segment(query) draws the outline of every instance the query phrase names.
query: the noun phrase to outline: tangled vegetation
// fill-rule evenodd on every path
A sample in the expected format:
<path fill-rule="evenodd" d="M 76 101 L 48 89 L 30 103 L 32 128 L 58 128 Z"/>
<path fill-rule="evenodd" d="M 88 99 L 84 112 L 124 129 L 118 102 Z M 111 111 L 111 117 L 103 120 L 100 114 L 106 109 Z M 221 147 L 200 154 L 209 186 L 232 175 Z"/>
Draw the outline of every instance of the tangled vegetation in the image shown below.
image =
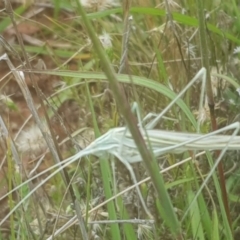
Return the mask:
<path fill-rule="evenodd" d="M 6 0 L 1 3 L 0 39 L 1 47 L 0 84 L 1 94 L 0 123 L 1 127 L 0 216 L 0 239 L 118 239 L 157 239 L 239 239 L 239 151 L 237 142 L 231 141 L 238 132 L 226 126 L 238 127 L 240 103 L 239 79 L 240 14 L 238 0 L 215 0 L 211 1 L 191 0 L 121 0 L 70 0 L 34 1 Z M 181 146 L 180 136 L 186 140 L 202 135 L 178 135 L 177 132 L 207 134 L 218 129 L 224 129 L 217 138 L 208 135 L 202 140 Z M 225 137 L 222 135 L 232 136 L 219 147 Z"/>

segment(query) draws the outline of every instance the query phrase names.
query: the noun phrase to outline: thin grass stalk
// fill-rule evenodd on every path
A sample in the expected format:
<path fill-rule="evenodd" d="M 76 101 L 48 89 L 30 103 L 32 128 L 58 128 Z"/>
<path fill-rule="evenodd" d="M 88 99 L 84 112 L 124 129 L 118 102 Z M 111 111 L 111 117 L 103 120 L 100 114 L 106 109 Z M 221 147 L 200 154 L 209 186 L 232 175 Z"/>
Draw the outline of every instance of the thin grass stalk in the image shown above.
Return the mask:
<path fill-rule="evenodd" d="M 88 171 L 87 175 L 88 173 L 87 182 L 86 197 L 86 214 L 85 221 L 87 224 L 89 216 L 88 213 L 90 207 L 91 193 L 91 188 L 92 172 L 92 167 L 90 162 L 91 158 L 91 155 L 90 158 L 88 161 Z"/>
<path fill-rule="evenodd" d="M 104 191 L 106 198 L 108 199 L 112 197 L 111 184 L 112 180 L 110 168 L 108 160 L 103 158 L 100 158 L 100 166 L 103 183 Z M 86 88 L 88 100 L 90 108 L 92 115 L 94 129 L 95 135 L 96 138 L 100 137 L 101 134 L 98 127 L 97 118 L 94 109 L 93 104 L 91 99 L 91 95 L 89 89 L 88 84 L 86 84 Z M 121 240 L 121 237 L 119 225 L 117 223 L 115 224 L 110 225 L 112 237 L 113 238 L 117 240 Z M 113 201 L 112 201 L 107 204 L 107 206 L 110 220 L 117 220 L 117 215 Z M 88 220 L 88 212 L 86 215 L 86 223 Z"/>
<path fill-rule="evenodd" d="M 213 220 L 212 229 L 212 234 L 211 239 L 218 240 L 222 239 L 220 238 L 218 228 L 219 230 L 219 224 L 220 226 L 218 216 L 216 208 L 214 208 L 212 216 Z"/>
<path fill-rule="evenodd" d="M 130 38 L 132 21 L 131 17 L 129 14 L 132 1 L 133 0 L 123 0 L 122 4 L 123 12 L 123 21 L 124 25 L 122 43 L 121 57 L 119 67 L 118 74 L 128 73 L 128 58 L 129 38 Z M 124 234 L 127 240 L 133 240 L 137 239 L 134 229 L 132 225 L 133 224 L 124 224 L 122 225 L 124 233 Z M 116 203 L 117 203 L 119 207 L 119 211 L 121 215 L 120 218 L 123 219 L 129 219 L 129 215 L 125 206 L 123 202 L 123 198 L 120 196 L 116 199 Z M 138 102 L 138 96 L 134 88 L 134 84 L 132 84 L 135 98 Z M 125 93 L 128 97 L 128 93 L 125 88 Z M 123 84 L 123 88 L 127 87 L 127 86 Z M 113 176 L 114 178 L 115 183 L 116 181 L 115 176 Z M 114 172 L 115 171 L 113 166 L 112 168 Z"/>
<path fill-rule="evenodd" d="M 154 51 L 156 52 L 153 57 L 151 63 L 147 77 L 148 78 L 150 78 L 150 76 L 152 72 L 155 60 L 157 59 L 158 61 L 158 67 L 161 71 L 162 70 L 161 68 L 164 68 L 164 63 L 163 61 L 160 53 L 159 50 L 163 40 L 163 34 L 162 34 L 157 44 L 154 43 Z M 164 70 L 165 71 L 161 72 L 161 73 L 160 77 L 162 75 L 165 81 L 165 77 L 163 76 L 166 76 L 166 70 Z M 165 23 L 163 32 L 165 32 L 167 27 L 167 23 L 166 25 Z M 159 61 L 159 57 L 160 57 L 161 61 Z M 161 66 L 160 64 L 161 62 Z"/>
<path fill-rule="evenodd" d="M 76 213 L 77 219 L 78 217 L 78 222 L 80 229 L 82 237 L 82 239 L 87 240 L 89 239 L 88 236 L 86 229 L 84 220 L 82 216 L 82 213 L 80 208 L 80 204 L 78 200 L 76 198 L 74 205 Z"/>
<path fill-rule="evenodd" d="M 8 170 L 7 168 L 8 184 L 8 189 L 13 189 L 13 180 L 14 172 L 13 174 L 14 169 L 12 163 L 11 149 L 10 144 L 11 146 L 10 139 L 8 139 L 7 142 L 7 146 L 8 150 L 7 155 L 7 162 Z M 10 217 L 11 239 L 15 240 L 14 222 L 14 217 L 12 214 Z M 14 203 L 13 194 L 9 194 L 8 198 L 8 202 L 10 210 L 13 209 Z"/>
<path fill-rule="evenodd" d="M 123 4 L 122 2 L 123 7 L 124 23 L 123 37 L 122 44 L 122 48 L 120 64 L 118 73 L 126 73 L 126 71 L 128 60 L 128 44 L 130 35 L 131 27 L 131 20 L 129 14 L 129 12 L 131 4 L 131 0 L 123 0 Z"/>
<path fill-rule="evenodd" d="M 168 0 L 165 0 L 166 11 L 167 21 L 166 25 L 168 24 L 168 20 L 169 22 L 171 27 L 175 38 L 182 61 L 184 67 L 186 72 L 186 75 L 189 76 L 189 72 L 187 68 L 186 61 L 185 63 L 184 57 L 182 52 L 181 47 L 180 39 L 177 34 L 173 20 L 173 17 L 171 12 L 170 9 L 168 2 Z"/>
<path fill-rule="evenodd" d="M 22 91 L 31 112 L 35 121 L 40 129 L 45 140 L 49 148 L 55 162 L 56 163 L 60 162 L 62 159 L 59 148 L 54 135 L 51 127 L 50 126 L 50 121 L 45 107 L 42 98 L 41 92 L 36 82 L 33 77 L 33 73 L 29 72 L 28 74 L 39 98 L 40 104 L 44 112 L 46 120 L 48 124 L 48 128 L 50 132 L 50 134 L 47 133 L 39 117 L 36 109 L 32 101 L 32 98 L 27 86 L 26 85 L 25 81 L 18 75 L 20 74 L 15 74 L 16 78 L 16 80 L 18 83 Z M 10 18 L 14 28 L 25 62 L 28 69 L 32 69 L 31 65 L 26 52 L 24 48 L 23 40 L 20 34 L 19 33 L 14 17 L 12 6 L 9 0 L 5 0 L 5 10 L 8 15 Z M 66 169 L 62 170 L 61 174 L 66 186 L 71 183 L 70 182 L 70 178 L 69 177 Z M 75 199 L 75 197 L 74 192 L 72 187 L 70 184 L 69 189 L 70 195 L 72 199 L 73 203 Z M 8 58 L 8 64 L 11 64 L 10 60 Z M 11 69 L 13 72 L 13 65 Z M 27 101 L 30 99 L 31 103 Z M 20 56 L 19 59 L 21 60 Z M 25 92 L 26 95 L 24 95 Z M 24 63 L 23 66 L 24 68 Z"/>
<path fill-rule="evenodd" d="M 18 166 L 21 172 L 23 170 L 21 164 L 21 160 L 14 142 L 11 137 L 9 133 L 5 123 L 1 116 L 0 117 L 0 125 L 2 130 L 2 134 L 4 137 L 6 141 L 7 149 L 6 159 L 2 160 L 4 161 L 2 162 L 7 161 L 7 170 L 6 175 L 8 182 L 8 191 L 10 191 L 18 184 L 15 180 L 16 180 L 16 175 L 14 178 L 14 168 L 12 160 L 13 161 L 14 159 L 15 163 L 14 164 Z M 18 192 L 17 192 L 14 197 L 14 192 L 12 192 L 8 197 L 8 201 L 10 209 L 10 210 L 13 209 L 14 205 L 14 201 L 19 201 L 21 198 Z M 14 216 L 12 214 L 10 217 L 10 224 L 11 234 L 13 234 L 10 239 L 15 239 Z M 29 230 L 32 234 L 32 230 L 29 226 Z M 39 226 L 41 225 L 39 220 L 38 218 L 38 222 Z M 22 208 L 23 213 L 24 212 L 24 208 Z M 27 225 L 27 221 L 25 221 L 26 223 Z"/>
<path fill-rule="evenodd" d="M 126 240 L 135 240 L 139 239 L 137 237 L 133 226 L 134 222 L 131 223 L 133 224 L 127 224 L 132 222 L 131 221 L 129 217 L 129 215 L 123 201 L 123 197 L 121 196 L 119 196 L 116 200 L 118 205 L 120 208 L 120 217 L 118 218 L 122 219 L 123 223 L 122 226 Z M 117 220 L 117 223 L 119 223 L 121 222 L 121 220 Z M 147 222 L 150 221 L 152 220 L 147 220 Z M 145 221 L 144 219 L 143 221 Z"/>
<path fill-rule="evenodd" d="M 206 91 L 211 120 L 212 131 L 218 130 L 217 129 L 217 124 L 215 114 L 214 105 L 215 107 L 212 88 L 210 72 L 210 64 L 208 56 L 208 52 L 209 50 L 207 46 L 206 29 L 205 17 L 204 10 L 204 2 L 201 0 L 197 0 L 199 22 L 200 41 L 201 45 L 202 66 L 206 68 L 206 75 L 207 79 L 206 84 Z M 230 211 L 229 206 L 227 194 L 225 177 L 224 174 L 224 170 L 222 162 L 219 162 L 218 168 L 220 184 L 222 193 L 222 199 L 224 204 L 225 210 L 228 220 L 231 230 L 232 228 L 232 223 L 230 215 Z M 219 157 L 220 153 L 221 152 L 217 151 L 216 152 L 217 157 Z"/>
<path fill-rule="evenodd" d="M 192 233 L 192 237 L 193 235 L 195 239 L 203 240 L 204 238 L 204 232 L 202 223 L 201 219 L 201 215 L 198 201 L 195 201 L 193 206 L 190 211 L 190 214 L 189 221 L 188 221 L 191 225 Z M 194 194 L 195 195 L 192 187 L 190 183 L 189 182 L 187 187 L 188 189 L 186 194 L 188 203 L 191 203 L 194 198 Z"/>
<path fill-rule="evenodd" d="M 156 190 L 160 201 L 162 205 L 162 212 L 160 213 L 173 234 L 179 239 L 182 239 L 181 234 L 180 224 L 177 218 L 174 210 L 169 196 L 165 188 L 164 181 L 162 177 L 158 171 L 158 166 L 152 154 L 147 148 L 146 144 L 139 130 L 137 121 L 133 114 L 132 114 L 130 106 L 126 100 L 126 96 L 123 90 L 120 86 L 118 82 L 117 76 L 112 67 L 105 53 L 102 48 L 90 21 L 89 21 L 85 12 L 80 3 L 76 1 L 79 6 L 79 11 L 82 17 L 82 20 L 91 39 L 95 48 L 96 52 L 99 56 L 105 73 L 108 79 L 120 111 L 124 118 L 131 133 L 144 162 L 146 168 L 148 172 L 151 177 Z"/>
<path fill-rule="evenodd" d="M 219 228 L 219 232 L 222 236 L 224 234 L 223 240 L 224 239 L 234 240 L 231 227 L 228 222 L 228 219 L 226 215 L 225 208 L 223 201 L 221 201 L 222 192 L 221 189 L 220 183 L 218 178 L 217 171 L 215 172 L 213 172 L 212 177 L 216 191 L 217 198 L 221 200 L 219 202 L 218 200 L 219 205 L 218 212 L 219 220 L 221 217 L 219 216 L 224 215 L 222 216 L 222 220 L 220 224 L 221 228 Z M 208 151 L 206 154 L 209 164 L 210 168 L 212 169 L 214 166 L 215 161 L 216 161 L 213 157 Z M 212 209 L 216 209 L 216 207 L 215 207 Z M 221 231 L 224 229 L 224 232 Z M 214 238 L 213 238 L 211 239 L 216 239 Z M 211 232 L 212 234 L 212 231 Z"/>

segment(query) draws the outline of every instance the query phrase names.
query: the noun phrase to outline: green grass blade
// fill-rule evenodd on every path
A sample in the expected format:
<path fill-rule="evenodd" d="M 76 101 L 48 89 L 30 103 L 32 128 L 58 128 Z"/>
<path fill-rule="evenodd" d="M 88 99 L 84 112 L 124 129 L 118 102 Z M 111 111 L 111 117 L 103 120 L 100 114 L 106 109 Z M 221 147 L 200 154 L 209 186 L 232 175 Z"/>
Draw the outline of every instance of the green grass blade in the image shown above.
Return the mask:
<path fill-rule="evenodd" d="M 212 233 L 211 240 L 220 240 L 219 231 L 219 221 L 217 212 L 216 208 L 214 208 L 213 212 L 213 216 Z"/>
<path fill-rule="evenodd" d="M 144 78 L 146 77 L 131 76 L 131 80 L 128 75 L 119 74 L 118 76 L 118 80 L 123 83 L 125 83 L 134 84 L 139 86 L 148 88 L 156 91 L 163 95 L 172 100 L 176 97 L 176 93 L 175 93 L 167 87 L 162 84 L 150 79 Z M 31 70 L 32 72 L 37 73 L 45 74 L 54 75 L 65 77 L 69 77 L 87 79 L 105 80 L 106 82 L 106 76 L 102 73 L 85 72 L 63 71 L 47 70 L 45 71 Z M 179 99 L 176 104 L 179 106 L 186 115 L 191 123 L 192 123 L 193 127 L 196 128 L 196 121 L 194 116 L 187 106 L 183 100 Z"/>
<path fill-rule="evenodd" d="M 203 228 L 201 220 L 200 212 L 198 204 L 198 202 L 196 201 L 193 206 L 190 212 L 189 221 L 190 219 L 192 231 L 192 237 L 193 235 L 195 239 L 203 240 L 205 239 L 204 236 Z M 194 197 L 194 193 L 189 187 L 188 191 L 187 196 L 189 204 L 191 203 Z"/>
<path fill-rule="evenodd" d="M 216 174 L 213 174 L 212 176 L 214 184 L 216 191 L 219 204 L 220 208 L 220 213 L 222 217 L 223 223 L 222 221 L 224 231 L 223 234 L 225 235 L 224 238 L 225 239 L 227 239 L 232 240 L 233 238 L 232 232 L 228 222 L 227 216 L 225 210 L 222 199 L 221 189 L 220 187 L 218 178 Z M 212 167 L 214 163 L 212 157 L 210 153 L 206 153 L 210 167 Z"/>
<path fill-rule="evenodd" d="M 4 18 L 4 19 L 0 21 L 0 33 L 1 33 L 11 24 L 11 20 L 8 18 Z M 16 14 L 20 15 L 24 13 L 27 9 L 28 8 L 24 5 L 22 5 L 14 11 Z"/>
<path fill-rule="evenodd" d="M 111 171 L 108 160 L 106 159 L 101 158 L 99 162 L 100 162 L 100 167 L 102 176 L 104 191 L 107 200 L 108 199 L 112 197 L 111 184 L 112 180 Z M 86 87 L 89 105 L 92 115 L 95 137 L 97 138 L 101 135 L 100 130 L 99 130 L 96 116 L 91 98 L 90 92 L 89 89 L 88 84 L 86 84 Z M 116 223 L 117 224 L 110 224 L 112 239 L 121 240 L 119 225 Z M 107 205 L 110 220 L 117 220 L 117 214 L 115 210 L 114 202 L 110 201 Z"/>

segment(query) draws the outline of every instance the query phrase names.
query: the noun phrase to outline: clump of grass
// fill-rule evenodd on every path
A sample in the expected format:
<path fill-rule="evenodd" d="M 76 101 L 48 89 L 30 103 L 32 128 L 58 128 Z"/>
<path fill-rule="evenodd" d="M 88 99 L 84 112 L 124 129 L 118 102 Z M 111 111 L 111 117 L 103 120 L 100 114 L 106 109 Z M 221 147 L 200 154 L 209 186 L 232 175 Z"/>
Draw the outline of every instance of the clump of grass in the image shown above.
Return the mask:
<path fill-rule="evenodd" d="M 171 151 L 153 161 L 152 149 L 146 147 L 151 139 L 150 135 L 141 141 L 144 131 L 139 134 L 138 124 L 149 112 L 164 113 L 162 120 L 156 124 L 155 128 L 174 131 L 191 132 L 201 131 L 205 133 L 210 131 L 210 123 L 208 118 L 204 118 L 199 128 L 193 112 L 199 110 L 199 99 L 204 100 L 201 94 L 201 84 L 195 83 L 192 88 L 176 101 L 178 94 L 189 82 L 201 68 L 201 50 L 207 50 L 210 68 L 214 66 L 217 71 L 214 76 L 226 80 L 228 89 L 234 92 L 239 83 L 227 73 L 234 73 L 230 67 L 233 51 L 238 44 L 238 21 L 234 21 L 232 14 L 238 19 L 236 4 L 229 5 L 220 1 L 217 12 L 215 2 L 208 3 L 199 10 L 207 9 L 202 30 L 206 35 L 204 40 L 207 44 L 204 49 L 200 39 L 204 34 L 197 32 L 200 24 L 195 6 L 192 1 L 183 2 L 177 1 L 133 1 L 132 6 L 123 3 L 123 10 L 116 2 L 101 1 L 92 7 L 91 2 L 81 1 L 83 6 L 87 6 L 91 13 L 85 15 L 78 1 L 53 1 L 56 10 L 47 7 L 43 10 L 47 17 L 36 16 L 29 19 L 24 17 L 32 5 L 16 6 L 13 19 L 7 10 L 6 17 L 0 26 L 1 31 L 5 33 L 4 39 L 12 39 L 10 46 L 3 40 L 1 41 L 8 52 L 14 65 L 19 67 L 26 77 L 30 73 L 30 81 L 20 89 L 11 87 L 12 82 L 21 79 L 14 67 L 10 67 L 14 76 L 9 82 L 5 81 L 1 86 L 2 92 L 8 94 L 15 107 L 10 109 L 9 104 L 4 105 L 5 109 L 1 114 L 8 129 L 1 152 L 1 157 L 7 156 L 7 175 L 7 184 L 9 195 L 9 210 L 15 213 L 10 219 L 10 238 L 46 238 L 62 232 L 57 238 L 65 239 L 68 233 L 72 238 L 127 239 L 188 238 L 211 239 L 232 239 L 237 229 L 238 219 L 231 209 L 238 209 L 238 191 L 237 170 L 224 163 L 233 173 L 226 176 L 226 186 L 230 202 L 230 217 L 233 223 L 227 220 L 217 174 L 212 170 L 217 158 L 212 152 L 196 153 L 186 149 L 182 152 Z M 135 190 L 122 196 L 118 191 L 129 188 L 136 189 L 131 175 L 126 174 L 127 170 L 113 159 L 105 155 L 99 157 L 85 157 L 78 161 L 78 154 L 84 152 L 95 138 L 101 138 L 109 129 L 125 125 L 129 128 L 138 147 L 137 156 L 145 160 L 144 164 L 132 163 L 137 182 L 151 176 L 149 185 L 142 182 L 140 186 L 140 194 Z M 23 141 L 30 136 L 31 122 L 22 131 L 18 140 L 14 141 L 15 133 L 12 118 L 16 115 L 25 120 L 31 113 L 23 115 L 22 110 L 28 105 L 36 123 L 34 137 L 40 134 L 42 144 L 36 140 L 37 151 Z M 33 23 L 38 29 L 30 40 L 24 35 L 24 45 L 19 32 L 15 30 L 20 41 L 18 43 L 8 31 L 8 26 L 22 20 Z M 53 76 L 62 83 L 57 89 L 48 91 L 46 84 L 41 85 L 41 79 L 45 73 L 51 82 Z M 230 115 L 216 115 L 216 123 L 228 125 L 229 119 L 233 119 L 237 109 L 233 107 Z M 36 60 L 41 57 L 48 68 L 57 68 L 54 70 L 35 69 L 29 65 L 36 65 L 30 54 L 35 55 Z M 213 95 L 216 103 L 220 102 L 219 96 L 224 96 L 224 101 L 228 102 L 232 95 L 224 93 L 225 89 L 218 88 L 219 95 Z M 139 113 L 137 122 L 130 109 L 134 102 L 138 103 Z M 154 218 L 150 219 L 143 209 L 139 196 L 143 196 L 147 209 Z M 16 159 L 20 160 L 17 164 L 26 167 L 17 172 L 13 163 Z M 71 164 L 64 162 L 69 155 L 76 158 Z M 103 48 L 105 40 L 104 36 L 108 36 L 108 48 Z M 147 222 L 130 222 L 135 218 L 140 218 Z M 166 108 L 173 99 L 176 103 L 170 109 Z M 131 162 L 132 157 L 130 153 L 123 156 Z M 21 128 L 24 120 L 17 122 L 17 128 Z M 24 92 L 17 97 L 14 89 Z M 189 150 L 200 149 L 202 142 L 198 142 L 197 147 Z M 221 159 L 223 163 L 228 159 L 228 153 Z M 14 194 L 11 199 L 11 189 L 17 188 Z M 47 182 L 40 191 L 41 181 Z M 43 44 L 32 45 L 40 39 Z M 209 186 L 204 183 L 211 176 Z M 91 23 L 95 29 L 90 35 Z M 190 159 L 198 159 L 199 154 L 202 158 L 196 162 Z M 26 69 L 22 61 L 25 54 Z M 33 71 L 37 80 L 31 78 Z M 225 69 L 223 75 L 218 69 Z M 124 87 L 124 91 L 119 90 L 119 86 Z M 46 151 L 47 145 L 52 155 Z M 14 209 L 22 201 L 21 207 Z M 18 150 L 12 147 L 16 143 Z M 32 189 L 38 189 L 34 195 Z M 26 95 L 27 88 L 31 94 Z M 227 41 L 229 48 L 224 47 Z M 101 44 L 95 36 L 99 36 Z M 235 27 L 229 29 L 229 24 Z M 211 175 L 205 175 L 210 171 Z M 196 193 L 198 198 L 194 200 Z"/>

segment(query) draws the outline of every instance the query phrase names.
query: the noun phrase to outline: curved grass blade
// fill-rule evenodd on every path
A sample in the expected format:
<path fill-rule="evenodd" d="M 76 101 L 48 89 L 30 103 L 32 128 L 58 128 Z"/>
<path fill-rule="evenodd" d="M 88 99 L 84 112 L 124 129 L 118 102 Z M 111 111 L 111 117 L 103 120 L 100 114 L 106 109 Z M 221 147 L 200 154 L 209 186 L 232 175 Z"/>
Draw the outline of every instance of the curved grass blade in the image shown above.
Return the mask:
<path fill-rule="evenodd" d="M 131 80 L 128 75 L 122 74 L 117 74 L 119 82 L 125 83 L 134 84 L 138 86 L 145 87 L 152 90 L 156 91 L 165 96 L 171 100 L 175 99 L 178 95 L 175 93 L 167 87 L 160 83 L 150 79 L 144 78 L 146 77 L 131 76 Z M 65 77 L 70 77 L 83 79 L 82 82 L 85 79 L 91 79 L 92 82 L 94 80 L 92 79 L 98 80 L 107 81 L 105 74 L 101 73 L 86 72 L 68 71 L 46 70 L 41 71 L 37 70 L 31 70 L 31 72 L 36 73 L 53 75 Z M 186 115 L 193 126 L 196 129 L 197 125 L 195 118 L 185 103 L 182 99 L 178 99 L 176 103 Z"/>

